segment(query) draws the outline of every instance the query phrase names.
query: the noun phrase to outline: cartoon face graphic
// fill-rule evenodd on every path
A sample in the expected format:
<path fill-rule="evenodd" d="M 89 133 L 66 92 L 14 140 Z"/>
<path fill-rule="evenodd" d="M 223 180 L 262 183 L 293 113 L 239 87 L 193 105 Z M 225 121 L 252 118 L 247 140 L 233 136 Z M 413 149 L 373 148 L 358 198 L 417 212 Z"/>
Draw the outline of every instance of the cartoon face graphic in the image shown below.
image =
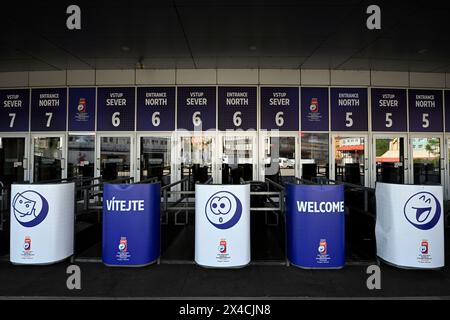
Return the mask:
<path fill-rule="evenodd" d="M 43 196 L 38 193 L 34 191 L 29 190 L 21 193 L 16 193 L 12 201 L 12 210 L 16 219 L 18 223 L 25 227 L 33 227 L 38 225 L 44 220 L 48 213 L 49 208 L 47 200 Z"/>
<path fill-rule="evenodd" d="M 436 197 L 432 194 L 428 192 L 419 192 L 410 197 L 406 203 L 404 207 L 404 214 L 407 220 L 414 226 L 419 229 L 424 230 L 428 230 L 433 228 L 437 224 L 440 219 L 441 213 L 441 206 L 439 202 Z"/>
<path fill-rule="evenodd" d="M 208 200 L 206 204 L 205 210 L 206 216 L 209 222 L 216 227 L 220 229 L 226 229 L 230 228 L 236 224 L 239 220 L 242 214 L 242 205 L 240 201 L 236 196 L 229 192 L 225 191 L 221 191 L 212 195 Z"/>
<path fill-rule="evenodd" d="M 15 200 L 15 204 L 14 208 L 21 218 L 26 217 L 24 216 L 31 215 L 36 216 L 36 211 L 35 209 L 36 201 L 31 200 L 20 194 L 17 194 Z"/>

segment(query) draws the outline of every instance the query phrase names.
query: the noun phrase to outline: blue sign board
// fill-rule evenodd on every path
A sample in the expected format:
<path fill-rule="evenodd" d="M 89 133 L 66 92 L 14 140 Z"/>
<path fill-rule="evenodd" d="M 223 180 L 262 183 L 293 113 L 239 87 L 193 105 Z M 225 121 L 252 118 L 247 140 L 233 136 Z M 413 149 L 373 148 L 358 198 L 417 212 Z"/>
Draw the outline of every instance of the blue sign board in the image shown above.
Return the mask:
<path fill-rule="evenodd" d="M 301 131 L 329 131 L 329 99 L 328 88 L 314 87 L 301 87 Z"/>
<path fill-rule="evenodd" d="M 414 89 L 408 91 L 409 99 L 409 132 L 443 132 L 443 99 L 441 90 L 418 90 Z"/>
<path fill-rule="evenodd" d="M 141 266 L 149 264 L 157 260 L 160 254 L 160 183 L 156 184 L 105 184 L 104 188 L 103 203 L 103 232 L 102 255 L 103 261 L 106 265 L 115 266 Z"/>
<path fill-rule="evenodd" d="M 295 131 L 299 130 L 299 87 L 261 87 L 261 129 L 266 130 Z"/>
<path fill-rule="evenodd" d="M 344 186 L 340 185 L 306 185 L 288 184 L 286 190 L 286 221 L 287 243 L 287 255 L 290 262 L 296 266 L 306 268 L 340 268 L 344 266 L 345 262 L 345 235 L 344 200 Z"/>
<path fill-rule="evenodd" d="M 97 110 L 98 108 L 97 127 L 97 131 L 134 131 L 135 123 L 135 87 L 111 87 L 109 88 L 98 88 L 97 95 Z"/>
<path fill-rule="evenodd" d="M 175 128 L 175 87 L 138 87 L 137 92 L 137 131 L 173 131 Z"/>
<path fill-rule="evenodd" d="M 51 88 L 49 89 L 32 89 L 31 98 L 31 131 L 66 131 L 67 105 L 67 88 Z"/>
<path fill-rule="evenodd" d="M 30 91 L 27 89 L 13 89 L 9 90 L 0 90 L 0 132 L 25 132 L 29 130 L 29 95 Z"/>
<path fill-rule="evenodd" d="M 69 96 L 68 111 L 69 115 L 68 124 L 68 131 L 95 131 L 96 93 L 96 88 L 69 88 Z"/>
<path fill-rule="evenodd" d="M 345 87 L 341 88 L 330 88 L 331 118 L 331 131 L 368 131 L 368 105 L 367 88 L 348 88 Z"/>
<path fill-rule="evenodd" d="M 257 130 L 257 91 L 256 87 L 219 87 L 218 92 L 219 126 L 219 130 Z"/>
<path fill-rule="evenodd" d="M 192 131 L 204 131 L 216 128 L 216 87 L 178 87 L 177 92 L 177 129 L 182 129 Z"/>
<path fill-rule="evenodd" d="M 407 112 L 406 89 L 371 88 L 371 103 L 372 125 L 372 131 L 389 132 L 407 132 Z"/>

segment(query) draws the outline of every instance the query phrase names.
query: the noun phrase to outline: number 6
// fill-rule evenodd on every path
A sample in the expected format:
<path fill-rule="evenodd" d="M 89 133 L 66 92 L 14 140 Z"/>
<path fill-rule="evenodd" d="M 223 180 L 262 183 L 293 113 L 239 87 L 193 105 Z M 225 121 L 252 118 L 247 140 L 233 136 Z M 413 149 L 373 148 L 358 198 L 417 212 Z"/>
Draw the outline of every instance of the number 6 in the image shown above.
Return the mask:
<path fill-rule="evenodd" d="M 154 127 L 158 127 L 160 124 L 160 112 L 154 112 L 152 116 L 152 123 Z"/>

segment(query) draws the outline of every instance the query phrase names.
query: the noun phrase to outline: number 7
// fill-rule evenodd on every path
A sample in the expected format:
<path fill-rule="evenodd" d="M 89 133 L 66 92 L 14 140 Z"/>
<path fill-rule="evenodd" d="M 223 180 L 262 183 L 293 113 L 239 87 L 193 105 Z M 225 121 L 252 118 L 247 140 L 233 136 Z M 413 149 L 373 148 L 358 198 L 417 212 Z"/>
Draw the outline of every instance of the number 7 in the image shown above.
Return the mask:
<path fill-rule="evenodd" d="M 16 113 L 9 113 L 10 118 L 11 116 L 10 126 L 8 127 L 13 128 L 14 126 L 15 119 L 16 117 Z"/>
<path fill-rule="evenodd" d="M 46 125 L 47 128 L 50 127 L 53 113 L 52 112 L 48 112 L 44 114 L 48 117 Z"/>

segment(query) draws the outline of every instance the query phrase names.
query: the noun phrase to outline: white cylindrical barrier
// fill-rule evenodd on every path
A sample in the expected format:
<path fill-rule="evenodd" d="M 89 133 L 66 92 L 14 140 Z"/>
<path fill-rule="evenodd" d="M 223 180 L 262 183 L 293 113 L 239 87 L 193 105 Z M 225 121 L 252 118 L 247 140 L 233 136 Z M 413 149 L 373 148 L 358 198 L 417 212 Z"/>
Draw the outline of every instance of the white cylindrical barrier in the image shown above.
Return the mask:
<path fill-rule="evenodd" d="M 210 267 L 228 268 L 233 267 L 241 267 L 247 265 L 250 261 L 250 185 L 202 185 L 196 184 L 195 223 L 195 262 L 201 266 Z"/>
<path fill-rule="evenodd" d="M 11 212 L 10 261 L 15 264 L 49 264 L 63 260 L 73 255 L 74 243 L 74 199 L 75 183 L 64 183 L 60 184 L 13 184 L 11 195 Z"/>
<path fill-rule="evenodd" d="M 377 256 L 385 262 L 399 267 L 429 269 L 444 267 L 444 228 L 443 205 L 443 186 L 408 185 L 377 183 L 376 188 L 376 207 L 377 215 L 375 232 L 377 247 Z"/>

